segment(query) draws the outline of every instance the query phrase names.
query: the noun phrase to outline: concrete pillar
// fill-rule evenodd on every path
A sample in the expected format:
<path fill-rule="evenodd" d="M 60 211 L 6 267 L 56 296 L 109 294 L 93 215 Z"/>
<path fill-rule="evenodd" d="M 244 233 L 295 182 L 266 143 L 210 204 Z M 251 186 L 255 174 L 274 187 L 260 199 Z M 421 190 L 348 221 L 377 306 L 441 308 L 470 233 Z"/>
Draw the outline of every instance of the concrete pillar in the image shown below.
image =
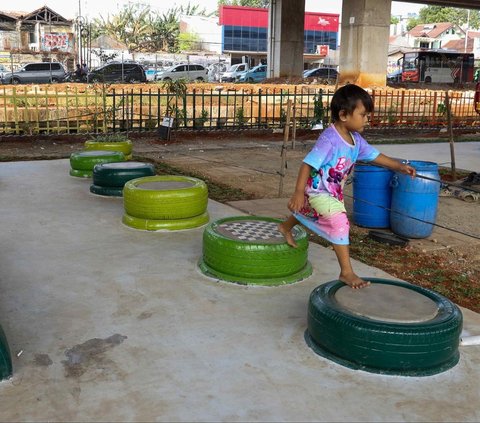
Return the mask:
<path fill-rule="evenodd" d="M 270 0 L 269 17 L 267 69 L 267 77 L 284 77 L 301 76 L 303 71 L 304 28 L 305 14 L 305 0 Z"/>
<path fill-rule="evenodd" d="M 388 46 L 391 11 L 391 0 L 343 0 L 342 13 L 340 53 L 340 75 L 339 82 L 343 84 L 348 83 L 354 83 L 364 87 L 373 85 L 386 86 L 386 71 L 388 59 Z"/>

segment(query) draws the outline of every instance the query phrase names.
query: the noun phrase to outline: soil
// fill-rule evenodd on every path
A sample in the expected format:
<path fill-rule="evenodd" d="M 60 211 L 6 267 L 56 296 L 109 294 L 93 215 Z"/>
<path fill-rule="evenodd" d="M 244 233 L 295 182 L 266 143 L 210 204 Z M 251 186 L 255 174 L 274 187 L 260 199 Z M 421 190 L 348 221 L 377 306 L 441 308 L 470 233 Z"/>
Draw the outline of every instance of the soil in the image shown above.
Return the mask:
<path fill-rule="evenodd" d="M 157 164 L 159 173 L 182 173 L 200 177 L 208 181 L 211 198 L 223 202 L 246 199 L 278 198 L 280 173 L 285 173 L 282 197 L 289 197 L 293 191 L 299 164 L 316 139 L 316 133 L 299 132 L 294 149 L 289 145 L 285 169 L 280 169 L 283 134 L 269 131 L 247 131 L 203 133 L 198 132 L 176 134 L 168 143 L 159 139 L 155 134 L 129 134 L 134 144 L 134 159 L 151 161 Z M 406 247 L 393 247 L 373 241 L 367 236 L 369 231 L 352 225 L 352 257 L 381 269 L 399 278 L 433 289 L 450 298 L 459 304 L 480 313 L 480 241 L 446 229 L 436 228 L 433 236 L 425 240 L 413 241 Z M 41 160 L 68 158 L 72 152 L 82 150 L 84 141 L 92 137 L 70 135 L 61 137 L 0 137 L 0 161 Z M 471 203 L 453 197 L 441 198 L 437 222 L 447 228 L 466 233 L 480 235 L 478 228 L 478 212 L 479 202 Z M 312 241 L 322 243 L 322 241 L 311 235 Z M 445 181 L 449 178 L 448 173 L 442 176 Z M 347 198 L 347 210 L 352 206 Z"/>

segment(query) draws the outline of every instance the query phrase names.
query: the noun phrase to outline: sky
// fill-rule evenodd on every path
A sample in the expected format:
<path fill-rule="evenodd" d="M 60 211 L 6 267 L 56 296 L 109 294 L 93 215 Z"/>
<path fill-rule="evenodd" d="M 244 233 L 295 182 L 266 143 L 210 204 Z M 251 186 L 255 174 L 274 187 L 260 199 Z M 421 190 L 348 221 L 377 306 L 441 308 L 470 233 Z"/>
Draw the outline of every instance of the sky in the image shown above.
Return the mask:
<path fill-rule="evenodd" d="M 108 14 L 113 14 L 128 1 L 122 0 L 16 0 L 7 4 L 2 0 L 0 10 L 13 10 L 29 12 L 41 7 L 45 4 L 65 18 L 72 19 L 78 16 L 79 4 L 81 8 L 82 15 L 92 19 L 101 15 L 106 18 Z M 313 12 L 341 13 L 341 6 L 342 0 L 306 0 L 306 11 Z M 137 2 L 148 4 L 153 8 L 162 12 L 177 6 L 189 4 L 189 0 L 137 0 Z M 406 3 L 394 1 L 392 4 L 392 14 L 397 15 L 406 15 L 410 12 L 417 12 L 424 5 L 418 4 Z M 217 9 L 217 0 L 190 0 L 190 4 L 200 4 L 206 8 L 207 12 Z"/>

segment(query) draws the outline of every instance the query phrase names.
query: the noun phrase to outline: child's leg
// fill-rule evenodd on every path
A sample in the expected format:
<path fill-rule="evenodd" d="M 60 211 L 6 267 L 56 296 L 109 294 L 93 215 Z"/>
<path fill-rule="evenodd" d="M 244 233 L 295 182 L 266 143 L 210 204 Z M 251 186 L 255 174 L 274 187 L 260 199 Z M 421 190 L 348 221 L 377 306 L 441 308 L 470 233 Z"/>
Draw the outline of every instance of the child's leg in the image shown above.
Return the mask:
<path fill-rule="evenodd" d="M 370 282 L 365 281 L 356 275 L 353 270 L 350 259 L 349 250 L 349 245 L 332 244 L 337 257 L 341 270 L 339 277 L 339 280 L 345 283 L 351 287 L 355 289 L 362 288 L 368 286 Z"/>
<path fill-rule="evenodd" d="M 287 242 L 287 244 L 295 248 L 297 247 L 297 245 L 294 239 L 292 232 L 293 227 L 299 223 L 296 218 L 292 215 L 290 215 L 286 220 L 278 225 L 278 228 L 285 238 Z"/>

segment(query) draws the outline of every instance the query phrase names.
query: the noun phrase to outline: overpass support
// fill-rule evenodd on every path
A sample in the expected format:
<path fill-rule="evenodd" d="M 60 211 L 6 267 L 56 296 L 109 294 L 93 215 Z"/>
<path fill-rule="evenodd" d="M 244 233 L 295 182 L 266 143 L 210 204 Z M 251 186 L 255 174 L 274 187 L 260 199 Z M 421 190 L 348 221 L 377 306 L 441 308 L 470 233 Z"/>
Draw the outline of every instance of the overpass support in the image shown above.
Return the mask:
<path fill-rule="evenodd" d="M 340 84 L 355 83 L 364 87 L 372 85 L 385 86 L 388 51 L 389 29 L 391 14 L 391 0 L 343 0 L 342 13 L 340 53 L 340 76 L 339 80 Z"/>
<path fill-rule="evenodd" d="M 269 16 L 267 73 L 267 77 L 284 77 L 301 76 L 303 71 L 304 30 L 305 12 L 305 0 L 270 0 Z"/>

